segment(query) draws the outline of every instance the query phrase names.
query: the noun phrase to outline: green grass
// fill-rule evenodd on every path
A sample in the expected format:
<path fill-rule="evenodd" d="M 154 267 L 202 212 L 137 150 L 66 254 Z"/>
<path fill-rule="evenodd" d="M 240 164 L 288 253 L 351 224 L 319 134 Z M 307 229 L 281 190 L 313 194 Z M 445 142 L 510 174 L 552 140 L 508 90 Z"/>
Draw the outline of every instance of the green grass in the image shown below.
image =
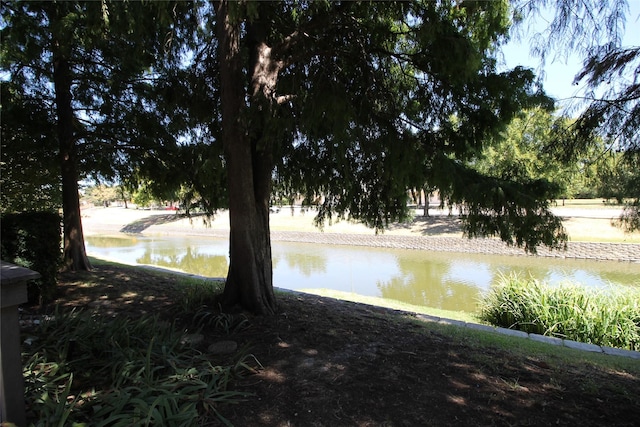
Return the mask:
<path fill-rule="evenodd" d="M 209 280 L 186 277 L 180 280 L 180 285 L 177 289 L 180 296 L 177 302 L 182 311 L 188 312 L 192 312 L 197 310 L 203 306 L 215 307 L 217 298 L 222 292 L 224 288 L 224 282 L 219 280 Z"/>
<path fill-rule="evenodd" d="M 625 205 L 618 204 L 614 199 L 606 200 L 602 198 L 597 198 L 593 199 L 564 199 L 564 205 L 562 199 L 558 199 L 551 206 L 560 208 L 564 207 L 571 208 L 597 209 L 610 208 L 619 208 Z"/>
<path fill-rule="evenodd" d="M 428 322 L 412 319 L 412 322 L 424 325 L 425 331 L 435 331 L 472 348 L 474 357 L 480 365 L 486 357 L 486 364 L 494 364 L 493 353 L 483 349 L 498 349 L 528 359 L 540 360 L 560 368 L 567 365 L 589 366 L 598 369 L 614 371 L 622 370 L 634 375 L 640 375 L 640 364 L 637 359 L 622 357 L 613 357 L 604 353 L 588 352 L 527 339 L 489 332 L 453 325 Z"/>
<path fill-rule="evenodd" d="M 302 292 L 320 296 L 358 303 L 421 314 L 473 323 L 480 323 L 479 317 L 473 313 L 458 311 L 453 311 L 424 306 L 414 305 L 395 300 L 368 296 L 359 295 L 351 292 L 347 292 L 323 288 L 317 289 L 303 289 L 299 291 Z"/>
<path fill-rule="evenodd" d="M 552 287 L 533 279 L 524 279 L 516 275 L 502 277 L 502 281 L 487 294 L 481 304 L 480 319 L 494 325 L 521 330 L 532 333 L 563 338 L 581 342 L 632 350 L 640 350 L 640 291 L 632 288 L 619 289 L 617 288 L 595 289 L 569 284 Z"/>

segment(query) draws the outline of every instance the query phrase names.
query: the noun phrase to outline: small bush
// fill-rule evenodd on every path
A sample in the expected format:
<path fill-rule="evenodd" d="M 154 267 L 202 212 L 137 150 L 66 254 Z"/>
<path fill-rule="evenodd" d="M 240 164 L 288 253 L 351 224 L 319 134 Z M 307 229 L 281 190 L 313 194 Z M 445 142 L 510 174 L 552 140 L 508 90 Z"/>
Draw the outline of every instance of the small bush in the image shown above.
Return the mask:
<path fill-rule="evenodd" d="M 633 350 L 640 350 L 640 290 L 631 288 L 617 288 L 595 289 L 574 285 L 548 286 L 533 279 L 525 280 L 515 274 L 501 279 L 499 284 L 491 289 L 481 302 L 480 319 L 496 326 L 521 330 L 526 332 L 558 337 L 587 343 Z"/>
<path fill-rule="evenodd" d="M 175 302 L 180 314 L 184 317 L 190 318 L 191 325 L 199 329 L 214 329 L 222 332 L 227 335 L 237 332 L 246 328 L 249 324 L 247 317 L 243 314 L 234 315 L 223 312 L 218 302 L 224 288 L 224 281 L 210 280 L 189 279 L 182 281 L 178 288 L 178 296 Z"/>
<path fill-rule="evenodd" d="M 56 276 L 61 262 L 61 219 L 59 214 L 50 212 L 27 212 L 15 214 L 4 214 L 0 220 L 0 255 L 3 260 L 35 271 L 41 274 L 40 279 L 29 282 L 27 286 L 29 302 L 34 303 L 48 302 L 54 298 L 57 284 Z"/>
<path fill-rule="evenodd" d="M 223 292 L 224 282 L 219 281 L 192 279 L 182 280 L 179 290 L 179 297 L 176 302 L 183 312 L 187 312 L 191 313 L 200 310 L 203 306 L 216 307 L 219 295 Z"/>

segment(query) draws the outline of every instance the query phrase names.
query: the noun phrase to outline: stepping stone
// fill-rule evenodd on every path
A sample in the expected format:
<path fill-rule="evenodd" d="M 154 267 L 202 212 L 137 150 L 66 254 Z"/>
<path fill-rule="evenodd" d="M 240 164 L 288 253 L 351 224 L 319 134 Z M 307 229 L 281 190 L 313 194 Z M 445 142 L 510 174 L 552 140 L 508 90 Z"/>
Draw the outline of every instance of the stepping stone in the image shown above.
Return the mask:
<path fill-rule="evenodd" d="M 238 344 L 234 341 L 226 340 L 228 341 L 221 341 L 211 344 L 208 348 L 208 352 L 215 354 L 229 354 L 234 352 L 238 349 Z"/>
<path fill-rule="evenodd" d="M 183 337 L 181 341 L 181 344 L 185 344 L 196 345 L 200 343 L 204 340 L 204 336 L 201 334 L 188 334 Z"/>

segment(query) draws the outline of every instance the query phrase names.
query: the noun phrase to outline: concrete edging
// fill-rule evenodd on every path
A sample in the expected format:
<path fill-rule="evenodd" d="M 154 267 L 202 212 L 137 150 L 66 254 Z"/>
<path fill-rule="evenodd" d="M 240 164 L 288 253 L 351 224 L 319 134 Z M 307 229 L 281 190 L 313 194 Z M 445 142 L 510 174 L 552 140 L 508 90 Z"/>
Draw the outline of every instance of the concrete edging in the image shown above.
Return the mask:
<path fill-rule="evenodd" d="M 597 344 L 584 343 L 571 340 L 545 336 L 512 329 L 504 328 L 449 319 L 433 316 L 421 314 L 416 314 L 416 317 L 422 321 L 450 325 L 482 331 L 494 333 L 521 338 L 529 339 L 551 345 L 561 346 L 578 350 L 630 358 L 640 360 L 640 352 L 629 350 L 596 345 Z"/>

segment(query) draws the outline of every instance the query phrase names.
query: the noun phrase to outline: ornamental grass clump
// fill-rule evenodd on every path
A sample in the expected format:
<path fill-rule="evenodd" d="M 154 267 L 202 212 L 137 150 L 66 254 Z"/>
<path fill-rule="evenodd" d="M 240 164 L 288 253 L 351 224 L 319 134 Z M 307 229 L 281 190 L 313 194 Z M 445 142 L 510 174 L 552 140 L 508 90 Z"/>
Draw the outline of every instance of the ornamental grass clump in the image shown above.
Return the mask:
<path fill-rule="evenodd" d="M 550 286 L 533 279 L 524 279 L 518 275 L 502 276 L 499 283 L 481 301 L 480 316 L 482 320 L 494 325 L 538 334 L 605 346 L 640 351 L 640 289 L 633 288 L 610 287 L 602 289 L 589 288 L 573 284 Z"/>
<path fill-rule="evenodd" d="M 187 426 L 215 421 L 227 423 L 219 410 L 221 405 L 240 402 L 247 398 L 248 394 L 232 390 L 233 381 L 252 371 L 259 364 L 250 354 L 243 352 L 220 360 L 199 350 L 185 338 L 185 330 L 154 316 L 146 316 L 135 319 L 120 317 L 109 319 L 83 312 L 58 312 L 30 331 L 23 354 L 24 363 L 25 395 L 29 417 L 36 427 L 52 425 L 97 426 L 144 426 L 148 425 Z"/>
<path fill-rule="evenodd" d="M 219 296 L 223 291 L 224 287 L 224 282 L 216 280 L 184 279 L 178 289 L 178 297 L 176 301 L 177 306 L 180 307 L 181 312 L 196 312 L 204 306 L 217 307 L 216 302 Z"/>

